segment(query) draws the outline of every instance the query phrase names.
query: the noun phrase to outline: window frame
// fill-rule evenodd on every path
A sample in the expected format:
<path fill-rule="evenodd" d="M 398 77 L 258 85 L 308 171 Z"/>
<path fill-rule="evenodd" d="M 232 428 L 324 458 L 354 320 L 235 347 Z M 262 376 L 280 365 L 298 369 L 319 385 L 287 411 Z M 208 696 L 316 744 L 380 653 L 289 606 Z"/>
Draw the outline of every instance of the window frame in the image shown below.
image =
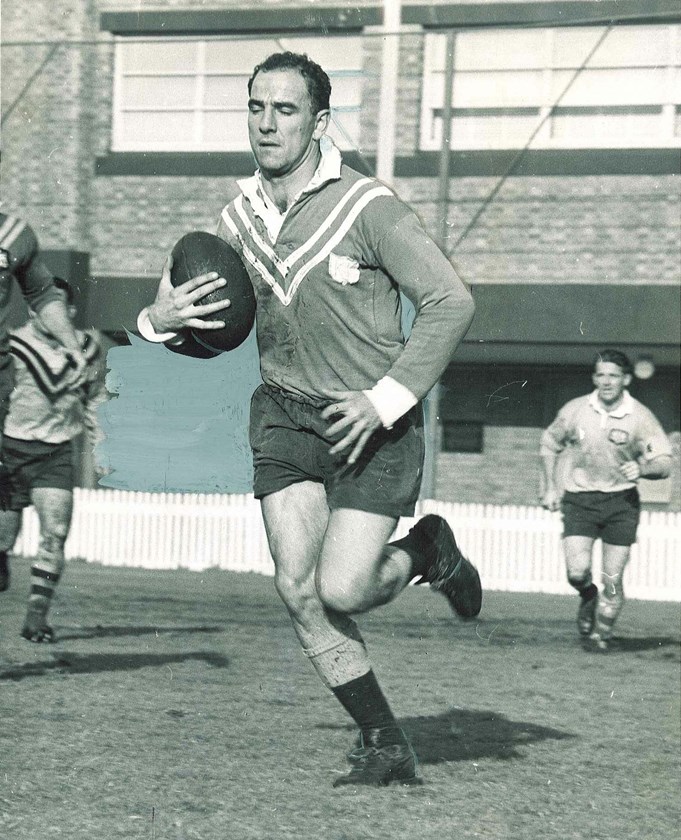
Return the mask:
<path fill-rule="evenodd" d="M 578 68 L 549 58 L 555 55 L 555 40 L 558 34 L 576 27 L 541 27 L 538 31 L 544 31 L 544 58 L 541 64 L 544 103 L 509 107 L 458 108 L 455 90 L 452 103 L 452 125 L 450 133 L 450 150 L 455 151 L 517 149 L 528 147 L 534 150 L 629 148 L 677 148 L 681 140 L 681 94 L 674 95 L 676 79 L 681 83 L 681 25 L 673 23 L 653 24 L 667 31 L 667 56 L 664 101 L 659 104 L 658 130 L 646 134 L 604 131 L 594 134 L 584 131 L 572 136 L 554 136 L 552 131 L 557 126 L 556 117 L 581 115 L 588 116 L 608 111 L 612 115 L 626 111 L 629 116 L 641 112 L 646 106 L 638 102 L 623 106 L 620 102 L 607 102 L 594 106 L 556 105 L 546 104 L 551 98 L 551 88 L 558 74 L 572 73 Z M 436 75 L 443 75 L 441 68 L 437 67 L 436 56 L 441 48 L 434 39 L 446 40 L 446 31 L 425 32 L 419 140 L 419 151 L 440 151 L 442 132 L 442 100 L 437 106 Z M 512 112 L 531 118 L 531 110 L 537 117 L 529 123 L 524 141 L 499 139 L 496 132 L 489 133 L 487 142 L 480 139 L 480 132 L 473 140 L 459 139 L 456 118 L 468 111 L 488 112 L 491 117 L 494 110 Z M 648 63 L 634 66 L 630 65 L 589 65 L 588 71 L 639 69 L 653 69 Z M 456 39 L 470 34 L 465 30 L 456 30 L 455 35 L 454 72 L 453 85 L 457 74 L 476 71 L 456 70 Z M 512 27 L 494 27 L 490 29 L 505 36 L 514 31 Z M 606 27 L 589 26 L 595 31 Z M 637 24 L 636 29 L 651 28 Z M 651 107 L 657 107 L 657 103 L 647 103 Z M 515 31 L 528 31 L 517 27 Z M 504 72 L 514 72 L 512 67 Z M 501 117 L 513 115 L 500 113 Z"/>
<path fill-rule="evenodd" d="M 211 76 L 235 76 L 248 78 L 252 69 L 210 70 L 206 67 L 206 51 L 210 42 L 253 41 L 258 44 L 269 41 L 276 42 L 284 49 L 295 49 L 295 40 L 322 38 L 318 33 L 267 32 L 255 35 L 168 35 L 114 35 L 111 129 L 111 152 L 115 154 L 144 153 L 238 153 L 251 152 L 246 133 L 240 141 L 213 140 L 205 138 L 205 115 L 211 113 L 235 114 L 242 119 L 245 128 L 248 110 L 245 96 L 243 105 L 207 106 L 203 100 L 207 78 Z M 330 132 L 343 152 L 360 149 L 363 82 L 369 72 L 365 69 L 360 30 L 352 30 L 347 32 L 334 32 L 330 37 L 354 40 L 361 60 L 361 65 L 327 71 L 333 84 L 335 79 L 358 76 L 360 90 L 354 101 L 349 103 L 343 98 L 338 105 L 334 105 L 332 92 L 331 124 L 333 128 Z M 132 76 L 157 78 L 185 76 L 195 80 L 192 107 L 137 107 L 125 105 L 123 88 L 125 79 Z M 183 72 L 176 70 L 165 73 L 161 71 L 145 72 L 126 70 L 126 46 L 135 43 L 193 43 L 197 45 L 193 69 Z M 136 111 L 147 114 L 183 111 L 194 114 L 191 140 L 158 139 L 138 141 L 127 139 L 124 135 L 123 115 Z M 357 114 L 356 132 L 349 131 L 335 120 L 341 114 Z"/>

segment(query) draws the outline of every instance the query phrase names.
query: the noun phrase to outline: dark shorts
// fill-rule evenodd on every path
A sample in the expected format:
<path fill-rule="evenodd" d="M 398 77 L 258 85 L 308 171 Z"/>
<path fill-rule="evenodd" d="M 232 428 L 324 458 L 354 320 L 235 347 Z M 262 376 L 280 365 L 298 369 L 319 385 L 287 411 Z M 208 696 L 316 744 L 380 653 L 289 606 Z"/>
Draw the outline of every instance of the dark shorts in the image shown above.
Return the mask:
<path fill-rule="evenodd" d="M 423 474 L 424 448 L 423 414 L 421 404 L 417 405 L 395 423 L 392 429 L 379 429 L 372 436 L 355 464 L 347 465 L 348 452 L 330 455 L 329 451 L 334 442 L 324 435 L 331 422 L 320 417 L 323 406 L 312 404 L 263 384 L 256 390 L 251 401 L 250 442 L 253 452 L 254 474 L 254 495 L 259 499 L 300 481 L 314 481 L 324 484 L 329 509 L 347 508 L 396 517 L 413 515 Z"/>
<path fill-rule="evenodd" d="M 2 429 L 8 410 L 10 397 L 14 384 L 14 370 L 11 355 L 0 351 L 0 430 Z"/>
<path fill-rule="evenodd" d="M 603 542 L 613 545 L 627 546 L 635 543 L 640 514 L 640 502 L 638 492 L 635 488 L 610 493 L 600 492 L 566 492 L 563 497 L 562 506 L 564 525 L 563 536 L 583 536 L 602 539 Z"/>
<path fill-rule="evenodd" d="M 74 485 L 74 467 L 73 448 L 71 440 L 60 444 L 50 444 L 37 441 L 27 441 L 6 437 L 3 442 L 2 459 L 11 474 L 11 500 L 9 506 L 10 510 L 18 511 L 32 504 L 30 495 L 33 488 L 52 488 L 72 490 Z"/>

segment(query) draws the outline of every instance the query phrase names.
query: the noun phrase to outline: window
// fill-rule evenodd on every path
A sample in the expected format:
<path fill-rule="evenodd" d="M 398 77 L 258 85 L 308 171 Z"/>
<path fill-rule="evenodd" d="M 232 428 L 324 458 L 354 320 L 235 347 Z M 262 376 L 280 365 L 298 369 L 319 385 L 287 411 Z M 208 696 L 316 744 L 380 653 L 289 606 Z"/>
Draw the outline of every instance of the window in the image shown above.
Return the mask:
<path fill-rule="evenodd" d="M 332 119 L 329 134 L 342 149 L 352 149 L 359 145 L 361 95 L 363 79 L 361 38 L 354 36 L 328 36 L 323 38 L 230 39 L 158 38 L 151 39 L 119 38 L 116 43 L 112 147 L 114 151 L 241 151 L 249 149 L 247 130 L 247 81 L 255 65 L 271 53 L 286 50 L 306 53 L 324 67 L 332 82 Z"/>
<path fill-rule="evenodd" d="M 601 27 L 570 27 L 550 29 L 501 29 L 458 32 L 454 38 L 451 149 L 486 149 L 523 148 L 532 137 L 530 148 L 676 147 L 681 137 L 681 25 L 648 26 L 621 26 L 607 31 Z M 421 124 L 421 149 L 439 150 L 442 135 L 447 35 L 426 34 Z"/>
<path fill-rule="evenodd" d="M 474 421 L 445 420 L 442 424 L 442 452 L 472 453 L 483 453 L 484 429 L 482 422 Z"/>

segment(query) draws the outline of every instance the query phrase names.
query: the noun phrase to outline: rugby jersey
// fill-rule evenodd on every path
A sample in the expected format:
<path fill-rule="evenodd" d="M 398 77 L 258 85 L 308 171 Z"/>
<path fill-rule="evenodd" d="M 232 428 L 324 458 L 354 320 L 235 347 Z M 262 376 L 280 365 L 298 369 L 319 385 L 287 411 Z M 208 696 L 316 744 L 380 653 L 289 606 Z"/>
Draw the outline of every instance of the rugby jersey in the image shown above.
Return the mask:
<path fill-rule="evenodd" d="M 242 193 L 223 209 L 217 233 L 240 252 L 255 290 L 257 305 L 256 327 L 263 381 L 277 388 L 321 402 L 328 402 L 337 390 L 369 390 L 387 375 L 421 400 L 438 380 L 450 360 L 461 335 L 452 331 L 452 318 L 462 304 L 470 306 L 470 297 L 447 258 L 427 235 L 413 212 L 387 186 L 344 165 L 335 147 L 325 147 L 317 174 L 283 214 L 272 213 L 272 205 L 261 187 L 259 174 L 238 183 Z M 415 319 L 408 342 L 402 334 L 400 291 L 415 305 Z"/>
<path fill-rule="evenodd" d="M 30 321 L 26 325 L 10 332 L 9 337 L 15 372 L 15 385 L 10 397 L 9 408 L 4 428 L 5 436 L 22 440 L 33 440 L 56 444 L 72 439 L 86 428 L 93 444 L 100 438 L 96 418 L 96 408 L 107 399 L 100 372 L 103 356 L 100 342 L 92 332 L 75 331 L 77 338 L 87 363 L 87 377 L 84 385 L 74 391 L 68 387 L 73 374 L 73 363 L 62 346 L 44 334 Z"/>
<path fill-rule="evenodd" d="M 627 461 L 651 461 L 657 457 L 672 455 L 671 445 L 661 426 L 651 411 L 625 391 L 620 406 L 609 411 L 598 401 L 598 391 L 572 400 L 562 408 L 553 422 L 542 434 L 541 447 L 557 453 L 569 446 L 571 455 L 564 489 L 571 492 L 585 492 L 589 491 L 614 492 L 634 487 L 636 483 L 625 479 L 619 468 Z"/>
<path fill-rule="evenodd" d="M 8 349 L 7 329 L 8 306 L 13 278 L 17 280 L 29 307 L 38 313 L 50 301 L 60 299 L 60 293 L 53 285 L 53 275 L 39 256 L 37 239 L 31 227 L 24 221 L 15 217 L 0 213 L 0 354 L 6 354 Z"/>

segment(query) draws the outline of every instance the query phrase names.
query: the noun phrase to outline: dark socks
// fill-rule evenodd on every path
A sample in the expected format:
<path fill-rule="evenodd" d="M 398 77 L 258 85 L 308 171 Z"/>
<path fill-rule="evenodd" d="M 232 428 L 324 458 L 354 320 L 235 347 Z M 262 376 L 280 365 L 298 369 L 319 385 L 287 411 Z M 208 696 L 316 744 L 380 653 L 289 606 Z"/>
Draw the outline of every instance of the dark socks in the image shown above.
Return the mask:
<path fill-rule="evenodd" d="M 598 587 L 592 583 L 583 589 L 578 590 L 580 597 L 583 601 L 590 601 L 598 595 Z"/>
<path fill-rule="evenodd" d="M 428 568 L 430 559 L 427 555 L 427 546 L 420 534 L 412 529 L 406 536 L 398 540 L 392 541 L 388 545 L 402 550 L 407 553 L 411 561 L 411 568 L 410 579 L 424 575 Z"/>
<path fill-rule="evenodd" d="M 362 731 L 379 728 L 398 731 L 399 729 L 393 714 L 372 670 L 364 675 L 340 686 L 336 686 L 331 690 Z"/>
<path fill-rule="evenodd" d="M 10 575 L 9 571 L 8 554 L 6 551 L 0 551 L 0 592 L 9 588 L 9 583 Z"/>

